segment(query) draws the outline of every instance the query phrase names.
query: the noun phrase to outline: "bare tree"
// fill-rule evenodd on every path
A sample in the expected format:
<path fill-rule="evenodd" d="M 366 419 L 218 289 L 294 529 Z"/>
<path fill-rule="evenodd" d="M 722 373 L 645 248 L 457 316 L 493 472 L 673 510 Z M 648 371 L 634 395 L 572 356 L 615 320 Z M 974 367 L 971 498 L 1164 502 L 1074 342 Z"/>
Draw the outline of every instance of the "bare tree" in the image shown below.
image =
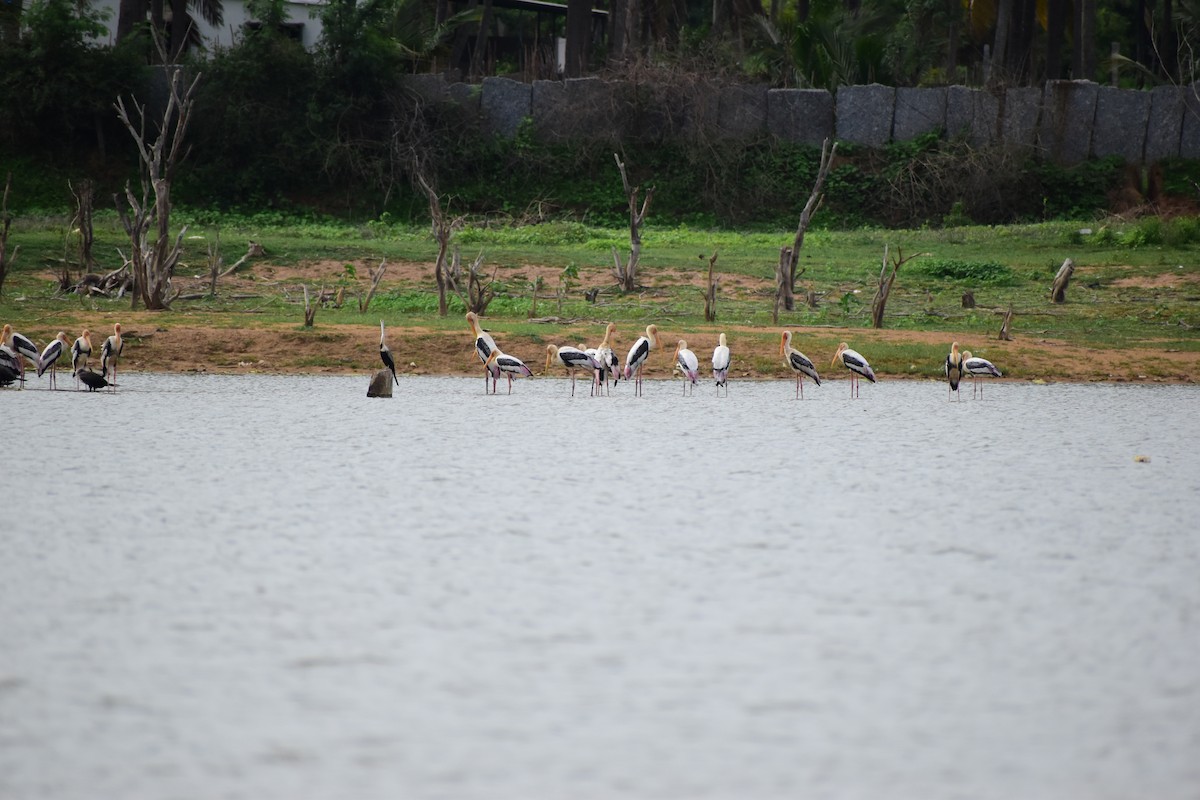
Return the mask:
<path fill-rule="evenodd" d="M 420 187 L 426 194 L 430 209 L 432 232 L 438 244 L 438 251 L 434 267 L 436 284 L 438 291 L 439 316 L 445 317 L 448 313 L 447 289 L 452 288 L 452 279 L 450 275 L 450 266 L 446 263 L 450 240 L 454 230 L 461 224 L 461 220 L 448 218 L 442 208 L 438 194 L 431 185 L 418 165 L 413 171 Z"/>
<path fill-rule="evenodd" d="M 194 91 L 200 79 L 199 73 L 185 90 L 181 90 L 182 68 L 172 66 L 169 70 L 169 92 L 162 118 L 152 121 L 157 133 L 151 141 L 147 133 L 146 106 L 134 103 L 136 123 L 119 96 L 115 105 L 118 116 L 133 138 L 139 154 L 141 195 L 136 197 L 127 181 L 125 191 L 125 204 L 114 194 L 119 215 L 131 243 L 131 260 L 134 282 L 133 303 L 135 308 L 139 298 L 148 310 L 166 310 L 174 298 L 168 296 L 172 275 L 181 256 L 186 226 L 180 229 L 173 241 L 170 235 L 171 185 L 175 170 L 187 153 L 184 142 L 194 103 Z"/>
<path fill-rule="evenodd" d="M 462 263 L 457 245 L 453 253 L 450 271 L 451 287 L 469 311 L 483 315 L 491 301 L 495 296 L 494 284 L 498 270 L 498 265 L 490 278 L 485 282 L 481 271 L 484 255 L 482 250 L 468 267 L 466 275 L 467 289 L 465 296 L 460 288 L 463 278 Z"/>
<path fill-rule="evenodd" d="M 882 329 L 886 304 L 898 272 L 899 268 L 909 261 L 926 254 L 920 253 L 904 257 L 899 247 L 896 256 L 889 261 L 887 244 L 885 246 L 881 270 L 878 281 L 878 289 L 872 301 L 871 315 L 873 328 Z"/>
<path fill-rule="evenodd" d="M 705 304 L 705 310 L 704 314 L 706 322 L 714 322 L 716 319 L 716 296 L 719 283 L 719 278 L 714 276 L 714 268 L 719 254 L 715 250 L 709 259 L 706 289 L 704 294 Z M 704 259 L 703 254 L 698 257 Z"/>
<path fill-rule="evenodd" d="M 71 224 L 72 229 L 78 230 L 79 238 L 79 255 L 78 262 L 81 269 L 85 273 L 91 271 L 95 265 L 95 261 L 92 251 L 94 244 L 94 229 L 93 225 L 94 207 L 93 201 L 94 195 L 94 186 L 91 180 L 85 179 L 80 181 L 77 187 L 68 181 L 69 189 L 76 201 L 76 212 Z"/>
<path fill-rule="evenodd" d="M 0 201 L 0 295 L 2 295 L 4 283 L 8 273 L 16 259 L 20 248 L 18 244 L 10 253 L 8 249 L 8 237 L 11 219 L 8 209 L 8 202 L 11 186 L 11 173 L 8 173 L 6 180 L 2 201 Z"/>
<path fill-rule="evenodd" d="M 368 291 L 364 298 L 361 294 L 358 303 L 360 313 L 366 313 L 386 270 L 386 259 L 383 259 L 376 270 L 371 273 L 371 283 Z"/>
<path fill-rule="evenodd" d="M 628 203 L 630 218 L 630 253 L 627 263 L 622 265 L 620 256 L 616 248 L 613 248 L 614 266 L 613 274 L 623 292 L 635 291 L 637 285 L 637 270 L 640 262 L 641 242 L 640 228 L 643 224 L 654 193 L 654 187 L 648 188 L 639 212 L 638 205 L 638 195 L 641 187 L 631 187 L 624 164 L 618 154 L 614 153 L 614 158 L 619 169 Z"/>
<path fill-rule="evenodd" d="M 1014 314 L 1013 310 L 1010 308 L 1003 316 L 1002 324 L 998 336 L 999 339 L 1005 341 L 1011 341 L 1013 337 L 1010 330 Z"/>
<path fill-rule="evenodd" d="M 784 308 L 789 311 L 795 310 L 795 279 L 803 272 L 797 273 L 800 253 L 807 229 L 823 198 L 823 186 L 828 176 L 838 146 L 827 138 L 823 142 L 817 176 L 808 200 L 803 208 L 793 242 L 790 248 L 782 248 L 779 264 L 776 271 L 777 291 L 777 304 L 781 302 Z"/>
<path fill-rule="evenodd" d="M 1075 268 L 1075 264 L 1071 258 L 1067 258 L 1063 263 L 1055 276 L 1052 287 L 1051 296 L 1052 303 L 1060 304 L 1065 303 L 1065 295 L 1071 277 Z"/>

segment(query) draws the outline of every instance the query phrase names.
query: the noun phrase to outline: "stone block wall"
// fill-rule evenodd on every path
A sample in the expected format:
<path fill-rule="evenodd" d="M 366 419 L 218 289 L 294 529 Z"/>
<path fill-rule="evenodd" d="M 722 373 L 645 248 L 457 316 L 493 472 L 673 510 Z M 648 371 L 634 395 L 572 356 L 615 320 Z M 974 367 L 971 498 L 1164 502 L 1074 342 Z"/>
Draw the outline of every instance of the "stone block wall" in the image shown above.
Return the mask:
<path fill-rule="evenodd" d="M 849 144 L 875 148 L 934 132 L 965 140 L 978 147 L 996 146 L 1039 151 L 1048 159 L 1068 166 L 1092 158 L 1117 156 L 1132 164 L 1152 163 L 1167 157 L 1200 158 L 1200 86 L 1159 87 L 1151 91 L 1116 89 L 1084 81 L 1050 81 L 1042 88 L 1018 88 L 994 91 L 959 86 L 935 88 L 895 88 L 877 85 L 842 87 L 836 93 L 809 89 L 775 89 L 754 85 L 703 85 L 680 87 L 587 78 L 526 83 L 499 77 L 486 78 L 481 85 L 451 84 L 439 75 L 407 76 L 405 86 L 424 102 L 448 104 L 485 134 L 511 138 L 528 118 L 541 141 L 587 141 L 610 144 L 628 140 L 659 141 L 702 138 L 747 139 L 769 136 L 784 141 L 817 146 L 828 136 Z"/>

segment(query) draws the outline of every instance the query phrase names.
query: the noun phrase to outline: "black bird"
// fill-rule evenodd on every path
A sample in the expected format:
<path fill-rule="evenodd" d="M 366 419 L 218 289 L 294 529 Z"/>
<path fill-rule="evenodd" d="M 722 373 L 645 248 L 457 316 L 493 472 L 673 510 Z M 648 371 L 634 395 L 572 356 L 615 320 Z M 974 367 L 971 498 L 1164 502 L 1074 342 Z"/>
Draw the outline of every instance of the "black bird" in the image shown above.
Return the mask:
<path fill-rule="evenodd" d="M 8 386 L 19 380 L 23 380 L 18 370 L 13 368 L 8 362 L 0 362 L 0 386 Z"/>
<path fill-rule="evenodd" d="M 76 376 L 88 387 L 88 391 L 95 391 L 107 387 L 109 383 L 103 375 L 94 372 L 88 369 L 79 369 Z"/>
<path fill-rule="evenodd" d="M 381 336 L 379 349 L 381 360 L 387 369 L 391 370 L 395 384 L 398 385 L 398 379 L 396 375 L 395 363 L 390 351 L 385 342 L 384 337 L 384 323 L 381 319 Z"/>

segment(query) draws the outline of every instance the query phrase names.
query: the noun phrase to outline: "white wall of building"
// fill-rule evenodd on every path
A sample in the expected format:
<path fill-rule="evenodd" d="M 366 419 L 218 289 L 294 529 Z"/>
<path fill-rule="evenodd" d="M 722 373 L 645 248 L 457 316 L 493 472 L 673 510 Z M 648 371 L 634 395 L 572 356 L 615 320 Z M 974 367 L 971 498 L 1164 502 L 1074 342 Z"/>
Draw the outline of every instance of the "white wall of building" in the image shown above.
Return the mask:
<path fill-rule="evenodd" d="M 251 21 L 241 0 L 223 0 L 224 22 L 220 28 L 214 28 L 197 15 L 196 20 L 206 47 L 210 49 L 231 46 L 240 35 L 245 23 Z M 285 4 L 285 12 L 289 23 L 302 25 L 302 41 L 305 47 L 310 49 L 315 46 L 321 35 L 321 23 L 319 15 L 323 0 L 289 0 Z M 119 11 L 119 0 L 93 0 L 94 8 L 108 12 L 109 41 L 114 41 Z"/>

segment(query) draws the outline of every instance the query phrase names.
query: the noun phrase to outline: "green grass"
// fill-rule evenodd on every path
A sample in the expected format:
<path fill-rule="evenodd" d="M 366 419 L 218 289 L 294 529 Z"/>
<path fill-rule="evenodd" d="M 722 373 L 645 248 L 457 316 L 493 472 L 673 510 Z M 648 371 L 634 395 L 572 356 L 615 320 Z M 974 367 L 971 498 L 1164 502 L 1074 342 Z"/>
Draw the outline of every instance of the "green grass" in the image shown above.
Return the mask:
<path fill-rule="evenodd" d="M 1100 348 L 1139 346 L 1195 352 L 1200 349 L 1200 222 L 1185 219 L 1099 223 L 1091 221 L 910 230 L 809 230 L 801 256 L 800 289 L 817 291 L 819 307 L 780 313 L 779 327 L 866 328 L 885 245 L 892 256 L 918 254 L 901 268 L 887 309 L 886 328 L 994 338 L 1000 311 L 1016 311 L 1015 333 Z M 794 230 L 738 232 L 730 230 L 647 226 L 643 231 L 642 274 L 647 291 L 622 297 L 608 279 L 614 246 L 624 259 L 628 252 L 628 230 L 565 221 L 520 227 L 478 224 L 462 228 L 455 236 L 465 261 L 483 250 L 487 267 L 576 266 L 589 285 L 603 285 L 598 305 L 587 303 L 578 285 L 561 304 L 545 297 L 557 287 L 547 278 L 537 315 L 624 322 L 637 326 L 666 320 L 672 329 L 705 329 L 701 291 L 677 278 L 678 271 L 702 273 L 715 250 L 718 273 L 729 277 L 718 294 L 718 324 L 771 327 L 771 295 L 735 285 L 736 275 L 770 279 L 781 247 L 791 244 Z M 270 214 L 238 216 L 181 210 L 172 219 L 189 225 L 180 275 L 195 276 L 206 273 L 207 247 L 219 235 L 227 263 L 240 256 L 249 239 L 263 243 L 270 263 L 283 266 L 318 260 L 335 262 L 324 285 L 349 287 L 344 308 L 319 311 L 319 326 L 355 325 L 381 317 L 448 330 L 461 328 L 462 303 L 452 297 L 450 318 L 440 319 L 432 281 L 380 290 L 366 318 L 358 312 L 355 293 L 367 280 L 362 264 L 382 260 L 431 263 L 437 250 L 428 229 L 383 220 L 364 224 Z M 59 297 L 45 275 L 78 247 L 66 215 L 14 218 L 8 245 L 22 248 L 0 298 L 0 317 L 41 335 L 94 317 L 96 311 L 128 309 L 128 302 Z M 175 320 L 230 329 L 296 321 L 300 287 L 293 282 L 286 297 L 279 286 L 264 286 L 261 297 L 234 301 L 224 296 L 178 303 L 161 317 L 163 327 Z M 489 326 L 554 340 L 547 328 L 526 322 L 531 303 L 528 279 L 509 275 L 489 309 Z M 97 271 L 119 267 L 118 248 L 128 253 L 128 244 L 114 212 L 100 212 L 95 221 Z M 924 373 L 917 365 L 941 363 L 936 347 L 894 347 L 879 364 L 881 370 Z M 1079 265 L 1063 306 L 1048 303 L 1049 285 L 1062 260 L 1070 255 Z M 961 308 L 962 293 L 973 291 L 978 309 Z"/>

